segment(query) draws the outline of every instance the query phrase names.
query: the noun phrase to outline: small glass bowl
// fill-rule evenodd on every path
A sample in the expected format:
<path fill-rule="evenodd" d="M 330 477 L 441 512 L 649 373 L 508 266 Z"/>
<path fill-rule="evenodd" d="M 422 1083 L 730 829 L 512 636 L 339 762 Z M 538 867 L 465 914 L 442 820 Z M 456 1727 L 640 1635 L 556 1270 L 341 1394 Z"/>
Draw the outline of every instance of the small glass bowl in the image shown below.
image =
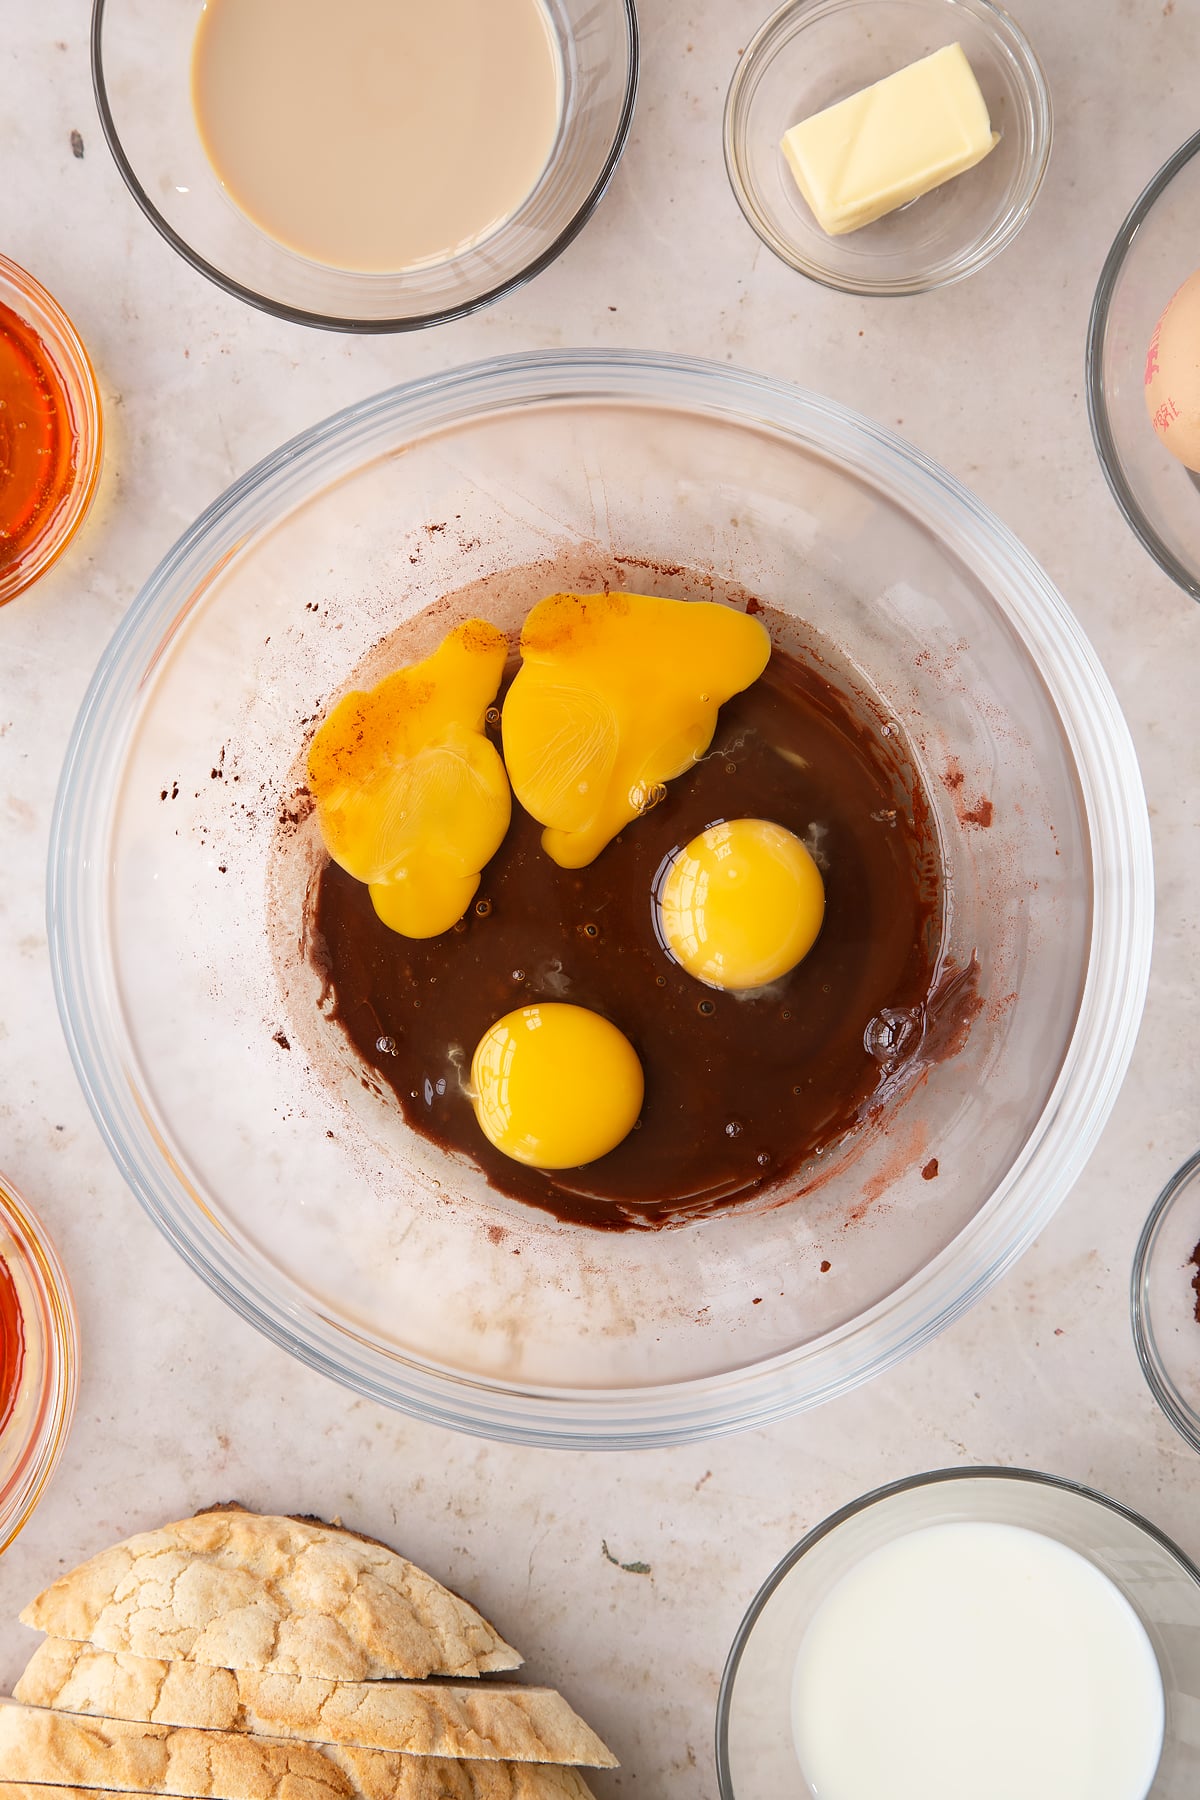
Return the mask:
<path fill-rule="evenodd" d="M 1144 394 L 1147 350 L 1156 324 L 1172 295 L 1200 263 L 1197 235 L 1200 229 L 1200 135 L 1198 131 L 1177 150 L 1140 195 L 1118 232 L 1102 270 L 1092 306 L 1086 352 L 1088 410 L 1095 447 L 1107 482 L 1130 527 L 1159 565 L 1194 599 L 1200 600 L 1200 477 L 1187 470 L 1162 444 L 1147 415 Z"/>
<path fill-rule="evenodd" d="M 199 272 L 246 303 L 296 323 L 355 333 L 411 330 L 463 316 L 501 297 L 548 266 L 578 234 L 609 183 L 628 136 L 637 86 L 638 38 L 634 0 L 547 0 L 547 10 L 561 52 L 564 102 L 557 139 L 539 183 L 513 216 L 477 245 L 429 266 L 392 273 L 363 273 L 320 265 L 261 232 L 227 197 L 204 150 L 191 103 L 191 52 L 204 0 L 164 7 L 159 0 L 94 0 L 91 37 L 92 74 L 100 118 L 110 150 L 136 202 L 170 245 Z"/>
<path fill-rule="evenodd" d="M 36 533 L 29 538 L 18 555 L 0 565 L 0 606 L 25 590 L 59 558 L 85 518 L 96 492 L 102 458 L 103 435 L 100 399 L 95 374 L 83 343 L 58 303 L 32 276 L 0 254 L 0 303 L 34 330 L 64 390 L 70 410 L 70 425 L 75 441 L 73 474 L 69 487 L 56 505 L 46 509 Z"/>
<path fill-rule="evenodd" d="M 1158 1197 L 1143 1228 L 1134 1257 L 1131 1287 L 1132 1326 L 1136 1349 L 1146 1381 L 1163 1412 L 1194 1450 L 1200 1453 L 1200 1291 L 1192 1286 L 1193 1277 L 1200 1278 L 1200 1268 L 1191 1263 L 1193 1252 L 1200 1244 L 1200 1154 L 1198 1150 L 1175 1174 Z"/>
<path fill-rule="evenodd" d="M 1045 77 L 1025 36 L 1007 14 L 988 0 L 789 0 L 762 26 L 739 61 L 727 98 L 724 126 L 725 159 L 731 187 L 748 221 L 767 246 L 794 269 L 831 288 L 864 295 L 913 295 L 958 282 L 980 269 L 1014 238 L 1031 209 L 1048 164 L 1052 134 L 1051 104 Z M 954 41 L 961 44 L 983 93 L 999 143 L 978 166 L 865 228 L 830 238 L 817 224 L 787 165 L 779 143 L 789 127 Z"/>
<path fill-rule="evenodd" d="M 78 1333 L 70 1287 L 57 1254 L 27 1206 L 0 1177 L 0 1256 L 15 1289 L 23 1334 L 23 1353 L 14 1401 L 6 1422 L 0 1430 L 0 1554 L 11 1544 L 34 1509 L 58 1461 L 74 1414 L 79 1356 Z"/>
<path fill-rule="evenodd" d="M 1200 1571 L 1153 1524 L 1113 1500 L 1067 1479 L 1024 1470 L 987 1467 L 934 1471 L 880 1487 L 831 1515 L 791 1550 L 763 1585 L 741 1624 L 727 1662 L 718 1700 L 716 1749 L 720 1800 L 816 1800 L 798 1765 L 793 1742 L 791 1707 L 793 1671 L 800 1640 L 820 1604 L 843 1575 L 877 1548 L 911 1532 L 951 1522 L 991 1522 L 1025 1528 L 1056 1540 L 1089 1560 L 1118 1588 L 1137 1614 L 1153 1646 L 1163 1684 L 1166 1717 L 1161 1758 L 1146 1800 L 1191 1800 L 1200 1790 L 1200 1746 L 1193 1723 L 1200 1700 Z"/>

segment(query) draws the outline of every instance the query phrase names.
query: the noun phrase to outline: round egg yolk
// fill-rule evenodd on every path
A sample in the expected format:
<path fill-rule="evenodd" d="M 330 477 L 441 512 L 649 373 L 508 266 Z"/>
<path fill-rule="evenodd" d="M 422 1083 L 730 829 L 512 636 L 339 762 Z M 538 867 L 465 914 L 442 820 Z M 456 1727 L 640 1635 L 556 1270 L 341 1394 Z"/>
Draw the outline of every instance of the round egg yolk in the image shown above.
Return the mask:
<path fill-rule="evenodd" d="M 487 1139 L 505 1155 L 533 1167 L 550 1170 L 575 1167 L 592 1162 L 617 1146 L 634 1126 L 642 1106 L 644 1086 L 641 1064 L 630 1042 L 614 1024 L 588 1009 L 559 1002 L 522 1007 L 500 1018 L 481 1038 L 471 1062 L 471 1090 L 476 1117 Z"/>
<path fill-rule="evenodd" d="M 728 991 L 760 988 L 786 974 L 808 954 L 822 926 L 825 900 L 822 877 L 808 849 L 793 833 L 774 823 L 758 819 L 742 819 L 713 824 L 674 856 L 660 882 L 657 895 L 659 934 L 668 951 L 689 974 L 708 985 Z"/>

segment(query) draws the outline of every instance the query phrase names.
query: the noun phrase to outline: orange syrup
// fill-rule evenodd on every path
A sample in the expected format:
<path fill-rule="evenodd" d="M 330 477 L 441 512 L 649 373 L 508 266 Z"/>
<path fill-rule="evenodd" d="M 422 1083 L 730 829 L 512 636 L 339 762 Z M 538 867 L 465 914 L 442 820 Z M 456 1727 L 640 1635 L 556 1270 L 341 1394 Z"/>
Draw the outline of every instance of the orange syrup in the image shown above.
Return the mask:
<path fill-rule="evenodd" d="M 12 1414 L 20 1386 L 25 1346 L 24 1321 L 13 1275 L 4 1257 L 0 1254 L 0 1435 L 4 1430 Z"/>
<path fill-rule="evenodd" d="M 46 530 L 73 487 L 76 473 L 78 436 L 68 391 L 46 346 L 33 328 L 0 302 L 0 578 Z M 0 1390 L 0 1417 L 4 1396 Z"/>

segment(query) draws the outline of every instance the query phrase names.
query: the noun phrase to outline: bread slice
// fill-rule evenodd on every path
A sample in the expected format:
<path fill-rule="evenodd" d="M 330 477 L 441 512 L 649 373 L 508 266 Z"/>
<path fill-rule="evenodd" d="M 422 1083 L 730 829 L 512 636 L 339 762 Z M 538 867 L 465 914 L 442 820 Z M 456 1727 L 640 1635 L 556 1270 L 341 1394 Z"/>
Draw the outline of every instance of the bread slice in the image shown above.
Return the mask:
<path fill-rule="evenodd" d="M 413 1759 L 401 1783 L 393 1789 L 393 1800 L 595 1800 L 576 1772 L 519 1763 L 484 1763 L 435 1759 Z M 68 1784 L 54 1785 L 0 1779 L 0 1800 L 110 1800 L 114 1790 Z M 297 1800 L 300 1790 L 286 1784 L 272 1794 L 272 1800 Z"/>
<path fill-rule="evenodd" d="M 61 1800 L 64 1787 L 210 1800 L 460 1800 L 591 1800 L 590 1791 L 575 1769 L 543 1764 L 409 1756 L 385 1751 L 280 1741 L 256 1736 L 94 1718 L 2 1702 L 0 1706 L 0 1800 L 17 1800 L 13 1784 L 28 1784 L 46 1791 L 35 1800 Z"/>
<path fill-rule="evenodd" d="M 492 1681 L 430 1684 L 391 1682 L 336 1683 L 320 1678 L 212 1668 L 200 1664 L 147 1659 L 50 1638 L 40 1645 L 15 1687 L 15 1697 L 25 1704 L 120 1719 L 349 1745 L 421 1755 L 540 1762 L 599 1767 L 617 1766 L 614 1757 L 555 1690 Z"/>
<path fill-rule="evenodd" d="M 403 1785 L 396 1788 L 393 1800 L 591 1800 L 590 1791 L 571 1770 L 556 1771 L 520 1764 L 445 1762 L 434 1759 L 416 1759 Z M 0 1781 L 0 1800 L 111 1800 L 112 1790 L 88 1787 Z M 292 1800 L 292 1790 L 288 1787 L 276 1800 Z M 547 1780 L 560 1772 L 566 1784 Z"/>
<path fill-rule="evenodd" d="M 386 1677 L 423 1678 L 432 1674 L 465 1677 L 517 1668 L 522 1659 L 472 1607 L 393 1551 L 334 1526 L 237 1510 L 218 1510 L 143 1533 L 97 1555 L 46 1589 L 20 1614 L 22 1622 L 55 1636 L 141 1656 L 350 1681 Z"/>
<path fill-rule="evenodd" d="M 244 1800 L 336 1800 L 353 1800 L 355 1789 L 351 1779 L 316 1748 L 306 1744 L 280 1745 L 274 1741 L 144 1724 L 119 1723 L 0 1703 L 0 1770 L 7 1780 L 60 1786 L 77 1784 L 112 1790 Z"/>
<path fill-rule="evenodd" d="M 106 1651 L 65 1639 L 48 1638 L 39 1645 L 13 1689 L 14 1698 L 26 1705 L 127 1720 L 215 1730 L 254 1729 L 243 1711 L 239 1681 L 258 1672 L 218 1668 L 198 1663 L 136 1657 L 130 1653 Z M 271 1677 L 267 1678 L 298 1682 L 317 1678 Z"/>

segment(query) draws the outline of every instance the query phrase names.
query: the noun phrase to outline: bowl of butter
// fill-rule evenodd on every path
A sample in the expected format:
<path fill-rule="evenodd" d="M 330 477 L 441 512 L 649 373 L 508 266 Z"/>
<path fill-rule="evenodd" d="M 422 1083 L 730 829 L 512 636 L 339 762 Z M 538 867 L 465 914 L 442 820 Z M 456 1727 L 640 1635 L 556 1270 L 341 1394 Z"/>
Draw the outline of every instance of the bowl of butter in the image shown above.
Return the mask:
<path fill-rule="evenodd" d="M 789 0 L 759 30 L 740 60 L 727 97 L 724 127 L 725 160 L 733 191 L 750 225 L 771 250 L 797 271 L 832 288 L 868 295 L 907 295 L 951 285 L 981 268 L 1014 238 L 1032 208 L 1049 160 L 1053 120 L 1046 80 L 1031 47 L 1014 20 L 987 0 Z"/>

